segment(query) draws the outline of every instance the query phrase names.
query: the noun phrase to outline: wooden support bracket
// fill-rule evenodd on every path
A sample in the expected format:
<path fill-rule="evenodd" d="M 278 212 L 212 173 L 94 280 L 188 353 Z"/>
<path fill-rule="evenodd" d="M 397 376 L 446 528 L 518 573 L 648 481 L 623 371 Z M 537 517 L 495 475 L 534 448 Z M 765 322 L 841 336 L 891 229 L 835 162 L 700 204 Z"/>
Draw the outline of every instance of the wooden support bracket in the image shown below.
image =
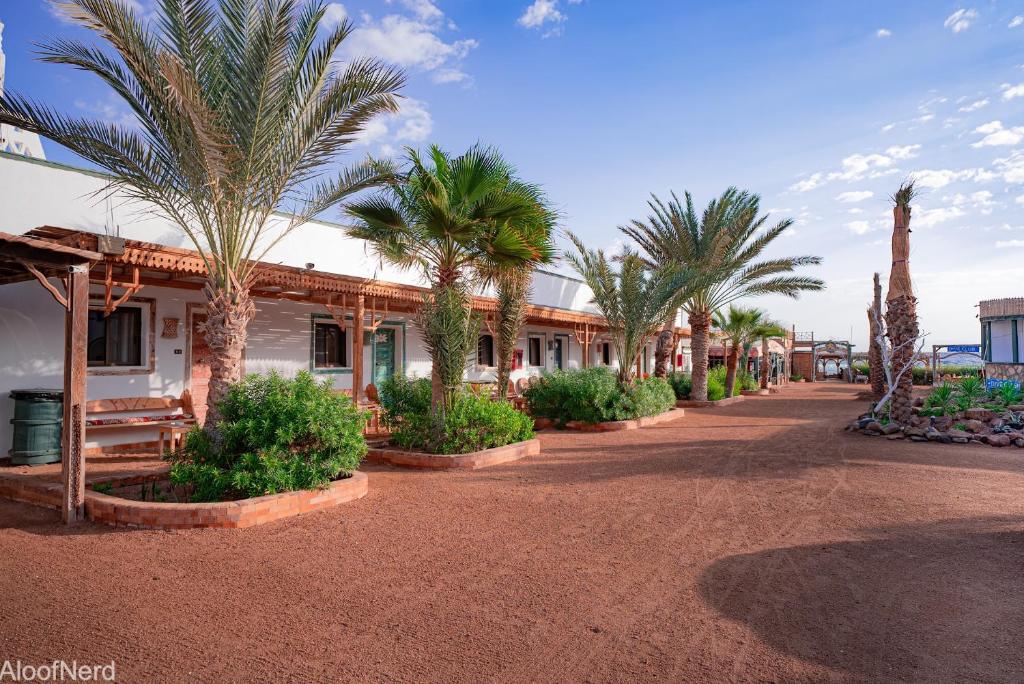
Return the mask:
<path fill-rule="evenodd" d="M 388 300 L 384 298 L 384 308 L 382 314 L 377 307 L 377 297 L 371 298 L 371 305 L 368 312 L 370 317 L 370 321 L 366 328 L 371 334 L 376 332 L 380 325 L 384 323 L 388 315 Z"/>
<path fill-rule="evenodd" d="M 335 304 L 335 295 L 331 293 L 327 295 L 325 307 L 333 320 L 339 327 L 342 331 L 346 329 L 346 322 L 345 317 L 348 306 L 347 295 L 341 294 L 341 305 Z"/>
<path fill-rule="evenodd" d="M 71 310 L 67 297 L 63 294 L 53 285 L 49 281 L 32 263 L 19 259 L 19 263 L 31 273 L 48 292 L 50 292 L 56 301 L 67 310 Z M 66 292 L 68 287 L 67 279 L 62 279 Z"/>
<path fill-rule="evenodd" d="M 140 269 L 136 266 L 132 267 L 132 282 L 126 282 L 115 281 L 113 277 L 113 263 L 107 260 L 104 284 L 105 289 L 104 304 L 104 317 L 108 316 L 145 286 L 140 280 Z M 120 287 L 125 289 L 124 293 L 115 300 L 113 296 L 113 288 Z"/>

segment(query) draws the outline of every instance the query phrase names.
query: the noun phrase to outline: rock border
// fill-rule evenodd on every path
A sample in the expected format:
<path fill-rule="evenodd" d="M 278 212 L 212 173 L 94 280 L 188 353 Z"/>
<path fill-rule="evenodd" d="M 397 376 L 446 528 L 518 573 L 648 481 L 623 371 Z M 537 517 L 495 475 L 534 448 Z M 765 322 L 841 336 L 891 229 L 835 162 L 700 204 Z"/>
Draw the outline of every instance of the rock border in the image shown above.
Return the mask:
<path fill-rule="evenodd" d="M 569 421 L 564 425 L 565 429 L 587 432 L 606 432 L 632 430 L 652 426 L 665 421 L 683 417 L 685 413 L 681 408 L 672 408 L 665 412 L 654 416 L 643 417 L 636 419 L 595 423 L 588 423 L 581 421 Z"/>
<path fill-rule="evenodd" d="M 536 438 L 503 446 L 464 454 L 442 455 L 388 448 L 370 448 L 364 462 L 409 468 L 438 470 L 449 469 L 477 469 L 518 460 L 528 456 L 535 456 L 541 452 L 540 441 Z"/>
<path fill-rule="evenodd" d="M 712 407 L 725 406 L 743 401 L 746 398 L 741 394 L 736 396 L 725 398 L 718 400 L 699 401 L 695 400 L 677 400 L 676 405 L 677 408 L 708 408 Z"/>
<path fill-rule="evenodd" d="M 319 490 L 302 490 L 227 502 L 195 503 L 171 503 L 136 501 L 87 490 L 85 498 L 86 517 L 92 521 L 113 526 L 168 530 L 173 529 L 211 528 L 234 529 L 250 527 L 305 513 L 328 508 L 364 497 L 368 492 L 368 475 L 356 470 L 350 477 L 332 482 L 327 488 Z"/>

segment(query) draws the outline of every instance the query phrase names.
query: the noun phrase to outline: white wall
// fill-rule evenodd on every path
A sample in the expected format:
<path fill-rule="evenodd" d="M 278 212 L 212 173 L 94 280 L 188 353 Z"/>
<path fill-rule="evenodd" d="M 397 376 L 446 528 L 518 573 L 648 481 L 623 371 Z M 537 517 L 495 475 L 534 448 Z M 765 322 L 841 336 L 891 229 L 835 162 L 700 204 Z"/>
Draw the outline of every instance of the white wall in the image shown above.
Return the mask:
<path fill-rule="evenodd" d="M 996 320 L 991 322 L 991 358 L 993 362 L 1000 362 L 1009 363 L 1013 361 L 1012 330 L 1013 321 L 1007 320 Z"/>

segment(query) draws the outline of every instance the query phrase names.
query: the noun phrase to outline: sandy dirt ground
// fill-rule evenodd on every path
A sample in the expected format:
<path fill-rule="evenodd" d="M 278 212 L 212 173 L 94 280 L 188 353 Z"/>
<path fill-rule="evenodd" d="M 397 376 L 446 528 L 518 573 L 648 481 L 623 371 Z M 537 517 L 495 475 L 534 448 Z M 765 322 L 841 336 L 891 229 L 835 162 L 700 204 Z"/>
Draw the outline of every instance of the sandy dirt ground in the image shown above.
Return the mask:
<path fill-rule="evenodd" d="M 841 431 L 860 408 L 849 385 L 802 385 L 728 407 L 687 411 L 685 418 L 638 431 L 605 434 L 543 433 L 541 456 L 476 472 L 421 472 L 369 467 L 371 494 L 352 504 L 247 530 L 169 532 L 116 530 L 88 524 L 66 530 L 52 511 L 0 500 L 0 658 L 40 664 L 58 658 L 90 663 L 116 662 L 119 681 L 702 681 L 1022 681 L 1024 669 L 1024 449 L 894 442 Z"/>

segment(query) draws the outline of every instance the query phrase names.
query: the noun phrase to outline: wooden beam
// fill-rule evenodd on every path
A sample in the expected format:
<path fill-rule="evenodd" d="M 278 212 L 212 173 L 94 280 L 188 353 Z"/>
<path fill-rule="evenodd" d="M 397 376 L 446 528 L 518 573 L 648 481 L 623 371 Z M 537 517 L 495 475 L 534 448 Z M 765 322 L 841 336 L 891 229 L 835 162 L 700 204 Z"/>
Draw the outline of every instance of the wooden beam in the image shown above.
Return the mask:
<path fill-rule="evenodd" d="M 353 385 L 352 392 L 353 401 L 358 405 L 363 391 L 363 338 L 364 332 L 365 298 L 363 294 L 356 295 L 355 304 L 352 348 L 353 352 L 352 369 L 352 381 Z"/>
<path fill-rule="evenodd" d="M 86 399 L 86 388 L 89 288 L 89 265 L 84 264 L 69 267 L 65 337 L 64 379 L 62 440 L 62 481 L 63 485 L 62 518 L 66 524 L 73 524 L 84 517 L 84 486 L 85 482 L 84 443 L 84 414 Z"/>

